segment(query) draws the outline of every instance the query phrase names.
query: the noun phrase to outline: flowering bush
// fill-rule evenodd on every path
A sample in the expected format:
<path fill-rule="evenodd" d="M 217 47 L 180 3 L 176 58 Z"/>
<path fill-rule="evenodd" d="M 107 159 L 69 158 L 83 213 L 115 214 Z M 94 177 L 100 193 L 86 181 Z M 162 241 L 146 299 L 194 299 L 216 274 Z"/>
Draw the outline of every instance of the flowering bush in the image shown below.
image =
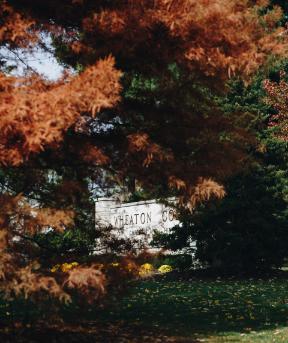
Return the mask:
<path fill-rule="evenodd" d="M 50 270 L 53 274 L 55 272 L 58 271 L 61 266 L 60 264 L 57 264 L 53 266 Z"/>
<path fill-rule="evenodd" d="M 150 274 L 154 271 L 154 268 L 152 264 L 147 263 L 140 265 L 139 274 L 141 276 L 146 276 Z"/>
<path fill-rule="evenodd" d="M 170 272 L 174 269 L 169 265 L 161 265 L 158 269 L 158 271 L 161 273 L 165 273 Z"/>
<path fill-rule="evenodd" d="M 134 262 L 130 260 L 125 259 L 119 262 L 113 262 L 105 265 L 103 269 L 105 270 L 105 272 L 112 276 L 114 278 L 115 278 L 117 274 L 119 278 L 130 278 L 136 276 L 138 276 L 139 266 L 137 266 Z"/>
<path fill-rule="evenodd" d="M 70 263 L 63 263 L 62 265 L 58 264 L 55 265 L 49 270 L 54 273 L 55 272 L 59 270 L 60 270 L 65 273 L 74 268 L 78 266 L 79 265 L 78 262 L 74 262 Z"/>

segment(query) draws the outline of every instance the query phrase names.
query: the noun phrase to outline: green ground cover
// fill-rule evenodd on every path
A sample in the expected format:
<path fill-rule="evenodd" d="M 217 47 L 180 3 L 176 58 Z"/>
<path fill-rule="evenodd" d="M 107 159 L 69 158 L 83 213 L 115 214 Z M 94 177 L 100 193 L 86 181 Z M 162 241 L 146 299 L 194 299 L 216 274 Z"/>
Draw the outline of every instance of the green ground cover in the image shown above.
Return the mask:
<path fill-rule="evenodd" d="M 119 300 L 114 299 L 112 307 L 108 307 L 99 314 L 99 320 L 114 322 L 120 321 L 136 327 L 140 327 L 152 331 L 160 331 L 169 336 L 188 337 L 207 342 L 256 342 L 288 342 L 288 280 L 283 279 L 227 281 L 217 279 L 212 281 L 191 280 L 182 281 L 148 280 L 137 283 L 126 296 Z"/>
<path fill-rule="evenodd" d="M 167 276 L 156 279 L 148 279 L 136 282 L 122 295 L 114 295 L 103 308 L 82 306 L 73 310 L 69 306 L 64 312 L 67 322 L 85 324 L 91 336 L 87 342 L 94 336 L 94 341 L 98 342 L 93 332 L 105 330 L 99 333 L 99 342 L 152 342 L 151 337 L 167 337 L 163 340 L 152 340 L 160 342 L 288 342 L 288 280 L 284 278 L 236 280 L 218 279 L 205 280 L 195 279 L 177 280 Z M 21 306 L 16 304 L 9 308 L 2 302 L 1 309 L 2 318 L 6 316 L 21 317 Z M 113 325 L 113 338 L 107 339 L 111 324 Z M 34 323 L 31 323 L 28 330 L 30 335 Z M 37 317 L 36 308 L 30 318 Z M 102 335 L 106 335 L 107 340 L 103 340 Z M 68 336 L 62 335 L 65 342 Z M 70 337 L 77 338 L 74 334 Z M 69 341 L 73 342 L 69 337 Z"/>

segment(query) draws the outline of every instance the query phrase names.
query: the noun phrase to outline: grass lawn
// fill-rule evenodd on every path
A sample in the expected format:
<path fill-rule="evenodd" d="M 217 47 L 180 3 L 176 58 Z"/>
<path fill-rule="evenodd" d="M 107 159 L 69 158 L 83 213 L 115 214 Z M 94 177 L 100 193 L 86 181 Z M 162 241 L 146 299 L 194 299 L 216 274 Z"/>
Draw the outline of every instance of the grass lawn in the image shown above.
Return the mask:
<path fill-rule="evenodd" d="M 137 283 L 123 299 L 114 299 L 113 304 L 98 314 L 101 321 L 122 322 L 124 325 L 144 328 L 148 331 L 155 331 L 162 332 L 168 336 L 185 337 L 198 341 L 207 342 L 288 342 L 288 280 L 283 279 L 230 281 L 217 279 L 213 281 L 171 281 L 159 280 L 148 280 Z"/>
<path fill-rule="evenodd" d="M 223 280 L 219 279 L 211 280 L 174 280 L 167 275 L 161 278 L 138 281 L 121 297 L 114 297 L 101 309 L 83 307 L 81 313 L 77 312 L 76 322 L 80 321 L 89 323 L 90 333 L 94 339 L 89 338 L 88 342 L 104 342 L 103 339 L 96 340 L 92 329 L 94 324 L 109 332 L 109 325 L 113 324 L 120 334 L 106 342 L 134 342 L 134 337 L 138 337 L 137 342 L 229 342 L 288 342 L 288 280 L 284 279 L 252 280 Z M 66 315 L 71 320 L 73 316 L 70 310 L 67 310 Z M 157 336 L 169 338 L 161 340 L 150 339 Z M 152 335 L 144 340 L 140 335 Z M 63 341 L 75 342 L 68 338 Z"/>

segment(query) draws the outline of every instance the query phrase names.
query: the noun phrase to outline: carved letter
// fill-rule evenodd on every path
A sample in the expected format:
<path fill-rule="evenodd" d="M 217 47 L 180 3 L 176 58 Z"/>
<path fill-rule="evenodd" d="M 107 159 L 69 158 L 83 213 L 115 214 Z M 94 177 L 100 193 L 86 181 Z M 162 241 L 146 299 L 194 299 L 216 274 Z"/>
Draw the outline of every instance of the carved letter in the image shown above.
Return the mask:
<path fill-rule="evenodd" d="M 167 212 L 165 209 L 162 213 L 162 218 L 163 222 L 166 222 L 167 220 Z"/>
<path fill-rule="evenodd" d="M 141 224 L 144 224 L 145 222 L 145 213 L 141 213 L 140 218 Z"/>
<path fill-rule="evenodd" d="M 136 225 L 137 223 L 138 215 L 140 214 L 136 213 L 134 214 L 136 219 Z"/>
<path fill-rule="evenodd" d="M 169 220 L 172 221 L 173 221 L 174 217 L 174 212 L 171 208 L 169 211 Z"/>
<path fill-rule="evenodd" d="M 128 224 L 129 215 L 125 215 L 125 225 L 129 225 Z"/>
<path fill-rule="evenodd" d="M 124 225 L 124 223 L 123 216 L 119 216 L 120 227 L 123 227 Z"/>
<path fill-rule="evenodd" d="M 147 223 L 150 222 L 150 224 L 152 220 L 151 219 L 151 211 L 149 214 L 147 211 Z"/>
<path fill-rule="evenodd" d="M 131 215 L 130 219 L 130 223 L 128 224 L 133 225 L 134 224 L 133 220 L 133 216 Z"/>

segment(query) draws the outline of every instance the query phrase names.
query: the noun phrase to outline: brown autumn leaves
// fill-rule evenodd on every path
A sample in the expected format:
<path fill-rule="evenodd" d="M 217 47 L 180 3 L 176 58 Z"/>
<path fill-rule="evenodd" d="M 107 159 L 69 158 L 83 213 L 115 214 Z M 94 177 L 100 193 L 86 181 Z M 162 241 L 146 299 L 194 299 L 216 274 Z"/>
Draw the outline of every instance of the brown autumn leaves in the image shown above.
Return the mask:
<path fill-rule="evenodd" d="M 81 61 L 87 58 L 89 66 L 80 74 L 67 76 L 56 82 L 49 82 L 34 74 L 20 78 L 1 73 L 0 78 L 0 162 L 2 166 L 18 166 L 24 163 L 32 156 L 48 148 L 57 148 L 63 139 L 66 131 L 77 125 L 83 115 L 96 116 L 101 110 L 116 107 L 121 101 L 121 71 L 117 69 L 117 59 L 133 64 L 139 60 L 145 70 L 144 56 L 139 55 L 139 47 L 145 46 L 152 57 L 160 63 L 178 62 L 188 73 L 195 73 L 213 88 L 222 88 L 229 77 L 238 75 L 248 82 L 250 77 L 272 55 L 287 56 L 288 47 L 283 28 L 276 25 L 283 13 L 277 7 L 260 16 L 260 9 L 268 5 L 268 1 L 257 1 L 252 6 L 250 1 L 222 0 L 136 0 L 118 1 L 116 5 L 105 6 L 105 2 L 98 1 L 94 7 L 92 1 L 57 1 L 58 11 L 52 21 L 37 15 L 36 2 L 24 1 L 2 1 L 0 7 L 1 20 L 0 29 L 0 44 L 8 47 L 28 49 L 37 44 L 41 30 L 65 37 L 67 30 L 61 23 L 73 13 L 84 13 L 79 23 L 79 27 L 83 34 L 70 39 L 67 43 Z M 96 295 L 104 292 L 105 276 L 93 266 L 75 269 L 64 283 L 60 284 L 50 275 L 45 275 L 33 270 L 33 260 L 19 263 L 19 253 L 15 248 L 17 240 L 24 239 L 34 232 L 49 227 L 55 230 L 62 230 L 73 224 L 73 214 L 55 209 L 38 209 L 29 205 L 21 195 L 15 198 L 2 193 L 0 216 L 0 289 L 10 297 L 21 294 L 28 296 L 42 291 L 62 300 L 70 300 L 69 287 L 83 291 L 89 287 L 97 290 Z M 182 178 L 174 167 L 168 178 L 168 186 L 183 196 L 190 207 L 213 196 L 224 197 L 224 188 L 215 181 L 200 174 L 194 183 L 189 177 L 190 170 L 181 171 Z M 172 152 L 168 153 L 145 132 L 140 129 L 127 137 L 129 153 L 140 154 L 142 167 L 146 167 L 154 161 L 160 164 L 169 159 L 171 166 L 176 159 Z M 91 156 L 100 156 L 105 163 L 110 162 L 97 147 L 89 147 L 85 153 Z M 165 35 L 157 38 L 151 33 L 159 26 L 165 29 Z M 12 4 L 19 2 L 23 11 L 14 8 Z M 66 12 L 62 10 L 65 6 L 71 10 Z M 89 162 L 89 156 L 82 157 Z M 54 1 L 43 1 L 48 4 Z"/>

